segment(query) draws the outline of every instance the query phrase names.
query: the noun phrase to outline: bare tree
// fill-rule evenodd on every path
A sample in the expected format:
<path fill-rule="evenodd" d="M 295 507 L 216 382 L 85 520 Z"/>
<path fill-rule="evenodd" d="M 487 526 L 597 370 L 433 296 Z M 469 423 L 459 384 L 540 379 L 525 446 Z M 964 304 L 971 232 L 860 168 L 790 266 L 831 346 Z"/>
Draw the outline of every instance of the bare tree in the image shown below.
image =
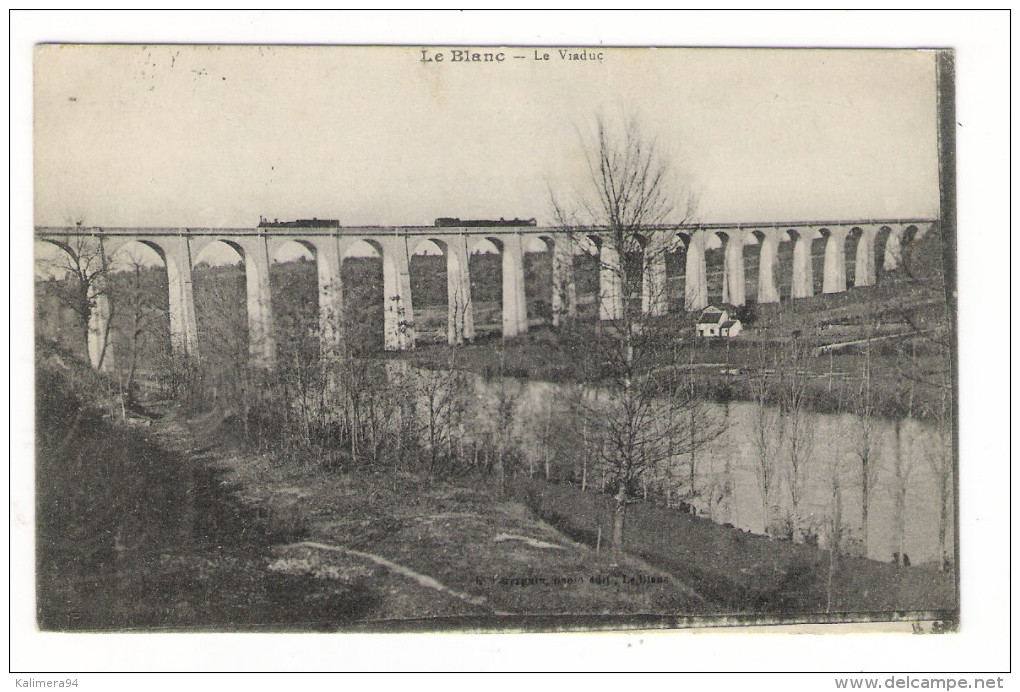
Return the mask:
<path fill-rule="evenodd" d="M 813 453 L 817 416 L 810 409 L 808 380 L 804 371 L 807 347 L 795 336 L 789 346 L 788 376 L 780 398 L 780 409 L 783 416 L 787 449 L 786 483 L 790 498 L 790 522 L 793 540 L 802 540 L 804 528 L 801 506 Z"/>
<path fill-rule="evenodd" d="M 76 316 L 93 365 L 97 369 L 108 368 L 113 358 L 108 356 L 113 310 L 110 299 L 108 263 L 101 242 L 98 238 L 81 233 L 71 236 L 58 259 L 52 260 L 50 264 L 53 271 L 63 276 L 63 280 L 55 283 L 57 299 L 64 305 L 71 309 Z M 80 231 L 82 223 L 77 221 L 77 226 Z"/>
<path fill-rule="evenodd" d="M 172 361 L 172 381 L 184 385 L 183 394 L 194 405 L 213 404 L 219 407 L 228 415 L 236 415 L 245 440 L 258 446 L 275 441 L 275 422 L 266 416 L 267 403 L 271 400 L 272 391 L 266 388 L 265 375 L 251 366 L 249 356 L 249 336 L 246 303 L 245 275 L 239 265 L 211 266 L 201 261 L 194 269 L 193 281 L 197 328 L 200 345 L 198 364 Z M 178 377 L 177 369 L 183 367 L 188 373 Z"/>
<path fill-rule="evenodd" d="M 281 398 L 276 404 L 285 423 L 285 430 L 298 452 L 312 446 L 315 431 L 321 418 L 322 401 L 327 382 L 323 368 L 321 344 L 323 333 L 319 319 L 317 279 L 314 265 L 305 258 L 292 261 L 271 263 L 269 271 L 270 288 L 273 312 L 273 331 L 278 353 L 274 368 L 266 379 L 281 390 Z"/>
<path fill-rule="evenodd" d="M 549 404 L 551 409 L 555 406 L 555 411 L 550 420 L 550 426 L 545 432 L 544 446 L 546 455 L 553 455 L 558 458 L 567 459 L 571 465 L 568 472 L 581 487 L 581 491 L 586 491 L 593 486 L 592 479 L 600 471 L 601 449 L 602 439 L 593 428 L 593 422 L 586 416 L 585 399 L 585 387 L 581 385 L 566 385 L 557 388 Z"/>
<path fill-rule="evenodd" d="M 660 371 L 641 371 L 603 383 L 601 387 L 592 390 L 582 406 L 582 416 L 588 429 L 598 436 L 601 467 L 606 470 L 615 492 L 616 505 L 613 523 L 613 545 L 618 556 L 624 551 L 626 510 L 647 478 L 661 472 L 664 466 L 676 464 L 693 449 L 701 448 L 719 436 L 726 425 L 721 418 L 697 421 L 692 428 L 689 416 L 691 408 L 700 404 L 690 398 L 690 392 L 682 378 L 666 375 Z M 641 353 L 644 344 L 638 343 L 634 353 Z"/>
<path fill-rule="evenodd" d="M 116 305 L 116 329 L 127 356 L 126 372 L 122 372 L 121 382 L 122 396 L 127 398 L 126 404 L 133 403 L 134 387 L 139 365 L 146 352 L 166 330 L 168 325 L 168 308 L 163 302 L 154 298 L 153 288 L 162 288 L 161 295 L 166 296 L 165 287 L 153 281 L 153 269 L 135 254 L 129 252 L 123 270 L 113 272 L 107 279 L 111 303 Z"/>
<path fill-rule="evenodd" d="M 500 376 L 493 383 L 493 393 L 486 409 L 485 419 L 488 424 L 489 445 L 494 455 L 493 471 L 495 472 L 498 490 L 501 494 L 506 491 L 507 476 L 513 474 L 518 450 L 516 439 L 515 423 L 520 397 L 520 389 L 515 380 Z M 533 473 L 533 459 L 529 464 L 529 478 Z"/>
<path fill-rule="evenodd" d="M 894 423 L 895 447 L 892 463 L 891 486 L 897 524 L 895 550 L 897 561 L 903 561 L 904 508 L 909 478 L 914 462 L 911 445 L 905 456 L 902 443 L 903 419 L 913 417 L 916 412 L 935 426 L 934 432 L 921 447 L 935 485 L 935 500 L 939 515 L 939 557 L 942 569 L 948 569 L 951 563 L 946 547 L 949 519 L 953 507 L 952 484 L 954 480 L 953 441 L 955 424 L 952 402 L 954 391 L 952 376 L 956 335 L 955 312 L 951 307 L 955 304 L 955 272 L 945 251 L 956 243 L 954 235 L 943 235 L 954 225 L 944 226 L 942 222 L 934 224 L 925 243 L 917 242 L 923 233 L 911 228 L 905 232 L 899 254 L 899 278 L 908 290 L 901 291 L 899 299 L 892 308 L 900 321 L 908 327 L 912 335 L 899 350 L 897 362 L 897 409 Z"/>
<path fill-rule="evenodd" d="M 926 459 L 935 483 L 936 505 L 938 509 L 938 536 L 940 560 L 943 572 L 948 570 L 952 563 L 947 548 L 947 540 L 952 512 L 955 469 L 953 447 L 953 420 L 951 378 L 948 372 L 944 372 L 942 386 L 938 388 L 933 418 L 935 425 L 935 434 L 928 439 Z"/>
<path fill-rule="evenodd" d="M 908 451 L 904 456 L 903 419 L 916 415 L 934 425 L 934 434 L 928 436 L 921 448 L 935 485 L 935 501 L 939 517 L 939 548 L 942 567 L 947 570 L 951 563 L 946 544 L 952 514 L 954 510 L 953 485 L 955 479 L 954 440 L 955 421 L 953 407 L 955 392 L 952 373 L 956 336 L 955 311 L 955 273 L 951 259 L 955 242 L 955 224 L 948 224 L 944 219 L 932 227 L 923 241 L 924 229 L 906 229 L 895 255 L 899 265 L 895 278 L 905 287 L 887 310 L 909 329 L 910 337 L 900 343 L 894 383 L 896 390 L 894 418 L 895 446 L 890 477 L 897 524 L 895 551 L 903 560 L 903 514 L 909 480 L 914 464 L 911 445 L 905 445 Z"/>
<path fill-rule="evenodd" d="M 625 345 L 633 336 L 633 327 L 648 314 L 661 314 L 666 308 L 665 255 L 676 250 L 678 240 L 676 232 L 693 220 L 696 203 L 690 187 L 682 183 L 658 141 L 644 132 L 639 121 L 633 118 L 618 126 L 611 125 L 604 116 L 597 116 L 591 134 L 580 136 L 586 167 L 584 185 L 566 201 L 551 193 L 553 212 L 558 225 L 567 232 L 573 246 L 572 252 L 597 253 L 601 279 L 599 301 L 601 310 Z"/>
<path fill-rule="evenodd" d="M 693 197 L 679 182 L 658 141 L 646 134 L 635 119 L 615 128 L 602 117 L 596 117 L 592 135 L 580 139 L 587 167 L 584 186 L 565 201 L 552 194 L 552 205 L 559 226 L 580 246 L 592 237 L 599 247 L 601 314 L 610 330 L 590 341 L 596 356 L 587 360 L 598 369 L 591 379 L 600 385 L 582 402 L 581 414 L 591 430 L 601 438 L 601 459 L 615 488 L 616 506 L 613 523 L 613 545 L 617 558 L 624 550 L 626 510 L 647 474 L 717 437 L 722 431 L 715 421 L 691 421 L 689 413 L 697 403 L 679 373 L 684 364 L 683 344 L 655 318 L 666 310 L 665 254 L 674 248 L 678 229 L 692 219 Z"/>
<path fill-rule="evenodd" d="M 947 550 L 947 541 L 954 504 L 953 492 L 955 477 L 953 392 L 953 380 L 950 368 L 950 349 L 937 338 L 919 332 L 900 349 L 900 356 L 897 360 L 895 427 L 896 446 L 892 472 L 894 501 L 905 503 L 906 486 L 915 463 L 915 453 L 921 453 L 930 472 L 934 486 L 934 499 L 938 514 L 939 559 L 944 570 L 950 568 L 951 560 Z M 921 444 L 903 444 L 902 440 L 904 420 L 916 417 L 929 423 L 933 429 Z M 903 456 L 903 447 L 907 448 L 907 456 Z M 902 555 L 902 544 L 897 551 Z"/>
<path fill-rule="evenodd" d="M 390 376 L 384 364 L 370 363 L 369 395 L 366 403 L 364 419 L 366 428 L 363 437 L 368 445 L 372 461 L 377 464 L 382 461 L 384 452 L 399 448 L 401 431 L 399 424 L 399 413 L 402 402 L 406 396 L 403 383 L 400 378 Z"/>
<path fill-rule="evenodd" d="M 891 465 L 891 483 L 889 489 L 893 501 L 894 511 L 894 556 L 897 564 L 907 564 L 905 545 L 906 505 L 910 479 L 914 466 L 914 458 L 908 444 L 908 450 L 904 453 L 904 437 L 905 419 L 897 416 L 894 422 L 895 439 Z"/>
<path fill-rule="evenodd" d="M 833 604 L 833 580 L 848 537 L 845 522 L 843 518 L 843 475 L 845 471 L 842 460 L 838 459 L 827 466 L 826 488 L 827 502 L 820 531 L 823 539 L 828 560 L 826 582 L 826 612 L 831 612 Z"/>
<path fill-rule="evenodd" d="M 890 463 L 889 484 L 888 489 L 893 501 L 894 515 L 894 534 L 893 549 L 894 559 L 897 564 L 909 564 L 905 552 L 905 532 L 907 495 L 910 487 L 910 480 L 915 464 L 913 446 L 905 441 L 907 422 L 913 419 L 915 412 L 915 401 L 916 385 L 912 378 L 899 377 L 892 404 L 894 439 Z M 911 363 L 917 363 L 912 343 L 912 352 Z"/>
<path fill-rule="evenodd" d="M 786 431 L 786 422 L 779 408 L 773 400 L 773 380 L 777 377 L 776 366 L 776 355 L 768 341 L 763 339 L 756 349 L 756 367 L 750 381 L 755 405 L 750 432 L 752 446 L 755 452 L 754 470 L 759 494 L 762 505 L 763 529 L 766 534 L 772 531 L 772 508 L 779 483 L 779 460 Z"/>
<path fill-rule="evenodd" d="M 534 445 L 522 445 L 522 452 L 541 462 L 544 479 L 549 480 L 555 478 L 566 479 L 575 476 L 576 462 L 581 461 L 581 472 L 577 477 L 585 476 L 585 461 L 579 453 L 583 446 L 583 432 L 571 415 L 571 403 L 575 395 L 573 387 L 550 386 L 535 393 L 537 400 L 533 406 L 522 407 L 525 414 L 522 421 L 522 428 L 530 432 L 528 437 Z"/>
<path fill-rule="evenodd" d="M 857 481 L 861 491 L 861 546 L 864 556 L 868 556 L 869 544 L 869 509 L 878 480 L 879 465 L 876 450 L 879 432 L 875 415 L 872 375 L 872 349 L 870 335 L 865 344 L 865 355 L 862 365 L 862 375 L 858 395 L 854 403 L 854 415 L 857 429 L 854 444 L 854 448 L 857 461 Z"/>
<path fill-rule="evenodd" d="M 452 361 L 441 370 L 419 369 L 409 377 L 416 403 L 419 438 L 424 448 L 427 475 L 430 482 L 446 469 L 442 468 L 441 462 L 454 462 L 453 445 L 454 437 L 467 415 L 473 389 L 470 378 L 463 372 L 454 368 Z"/>
<path fill-rule="evenodd" d="M 542 427 L 542 434 L 545 439 L 549 439 L 553 428 L 552 424 L 553 414 L 552 398 L 551 397 L 546 400 L 546 410 L 544 420 L 544 424 Z M 551 468 L 552 464 L 551 445 L 545 445 L 543 459 L 545 481 L 551 480 L 552 474 Z"/>
<path fill-rule="evenodd" d="M 705 395 L 704 388 L 696 372 L 695 365 L 695 352 L 698 340 L 694 340 L 686 350 L 686 364 L 687 372 L 683 382 L 687 388 L 687 400 L 686 411 L 687 423 L 692 436 L 698 435 L 700 431 L 714 431 L 706 439 L 713 439 L 721 433 L 729 419 L 729 399 L 724 402 L 721 414 L 716 404 L 709 401 Z M 715 499 L 721 500 L 719 493 L 726 494 L 729 483 L 724 480 L 721 486 L 716 481 L 714 473 L 709 472 L 711 477 L 707 484 L 702 482 L 698 456 L 703 444 L 690 445 L 685 456 L 687 463 L 687 480 L 685 497 L 692 512 L 696 510 L 696 506 L 703 497 L 708 500 L 706 510 L 716 503 Z"/>

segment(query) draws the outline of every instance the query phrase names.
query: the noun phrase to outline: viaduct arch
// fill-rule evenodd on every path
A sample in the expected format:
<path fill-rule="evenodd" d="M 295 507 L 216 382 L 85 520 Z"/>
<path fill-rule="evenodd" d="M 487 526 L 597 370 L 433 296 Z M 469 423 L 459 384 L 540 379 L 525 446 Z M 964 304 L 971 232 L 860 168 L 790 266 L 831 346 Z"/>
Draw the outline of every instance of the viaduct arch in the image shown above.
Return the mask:
<path fill-rule="evenodd" d="M 616 248 L 606 228 L 565 229 L 531 226 L 341 227 L 336 223 L 302 225 L 298 222 L 253 228 L 118 228 L 36 227 L 35 239 L 57 245 L 74 257 L 76 247 L 88 248 L 103 260 L 125 244 L 136 241 L 153 249 L 165 263 L 168 279 L 171 343 L 175 357 L 194 358 L 199 356 L 192 273 L 196 256 L 212 243 L 223 242 L 238 251 L 245 265 L 250 357 L 254 364 L 272 368 L 276 358 L 269 276 L 270 259 L 286 242 L 297 242 L 315 257 L 318 281 L 320 345 L 325 353 L 343 346 L 342 317 L 344 313 L 341 267 L 345 254 L 361 240 L 371 246 L 383 261 L 384 349 L 395 351 L 415 348 L 414 307 L 410 281 L 410 258 L 426 240 L 440 248 L 446 260 L 448 309 L 447 341 L 458 345 L 475 338 L 469 259 L 469 241 L 474 237 L 486 238 L 500 250 L 502 271 L 502 336 L 509 338 L 528 331 L 524 273 L 524 236 L 534 236 L 545 242 L 552 255 L 552 324 L 577 315 L 577 292 L 574 275 L 574 257 L 585 239 L 598 257 L 598 310 L 600 320 L 621 319 L 628 288 L 622 284 L 622 253 L 641 252 L 641 312 L 647 316 L 660 316 L 668 313 L 666 255 L 681 249 L 684 253 L 684 306 L 687 311 L 703 310 L 709 303 L 705 254 L 707 239 L 714 234 L 723 242 L 723 302 L 737 307 L 746 303 L 745 245 L 755 246 L 758 257 L 757 302 L 774 303 L 781 299 L 777 268 L 781 243 L 790 243 L 793 251 L 790 297 L 797 300 L 814 294 L 811 243 L 819 237 L 824 243 L 822 293 L 839 293 L 848 289 L 847 270 L 852 266 L 854 287 L 873 285 L 878 278 L 877 265 L 885 272 L 901 265 L 903 246 L 925 235 L 936 222 L 930 219 L 899 220 L 749 224 L 710 224 L 677 228 L 655 227 L 638 234 L 638 248 Z M 89 328 L 90 357 L 98 364 L 97 340 L 109 319 L 109 306 L 100 298 Z M 113 355 L 103 359 L 104 369 L 113 366 Z"/>

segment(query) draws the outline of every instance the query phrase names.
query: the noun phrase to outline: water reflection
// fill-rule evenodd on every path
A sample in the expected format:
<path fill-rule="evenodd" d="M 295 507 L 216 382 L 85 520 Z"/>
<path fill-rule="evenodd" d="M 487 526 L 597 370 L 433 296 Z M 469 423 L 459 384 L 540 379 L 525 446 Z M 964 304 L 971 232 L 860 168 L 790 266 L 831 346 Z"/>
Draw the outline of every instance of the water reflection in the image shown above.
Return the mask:
<path fill-rule="evenodd" d="M 894 553 L 907 554 L 912 565 L 940 561 L 940 461 L 948 452 L 949 433 L 925 422 L 907 418 L 898 422 L 876 418 L 871 419 L 871 459 L 876 468 L 869 500 L 867 557 L 881 561 L 894 561 Z M 735 402 L 727 406 L 710 404 L 718 415 L 726 415 L 729 424 L 722 435 L 697 452 L 695 496 L 691 499 L 689 478 L 690 460 L 683 455 L 651 475 L 650 499 L 660 502 L 688 500 L 698 513 L 755 533 L 765 533 L 765 512 L 756 467 L 758 463 L 754 437 L 758 407 L 752 402 Z M 862 552 L 862 487 L 859 455 L 861 421 L 852 415 L 808 413 L 808 423 L 813 429 L 812 447 L 800 473 L 803 487 L 799 504 L 800 538 L 825 545 L 837 506 L 844 535 L 841 544 L 855 552 Z M 541 470 L 548 459 L 550 443 L 541 423 L 554 411 L 556 416 L 570 416 L 560 402 L 570 396 L 570 387 L 542 382 L 525 382 L 513 385 L 520 390 L 514 425 L 523 454 L 530 460 L 529 468 Z M 777 454 L 777 483 L 770 495 L 771 534 L 782 534 L 778 526 L 793 513 L 789 489 L 788 444 L 784 443 Z M 554 445 L 561 471 L 557 479 L 579 481 L 578 473 L 562 473 L 562 468 L 580 468 L 584 456 L 584 445 Z M 496 397 L 499 381 L 478 379 L 477 387 L 480 398 Z M 949 503 L 945 543 L 946 554 L 953 555 L 953 508 Z M 587 483 L 597 486 L 603 479 L 589 462 Z M 902 523 L 897 510 L 897 495 L 902 499 Z M 673 494 L 663 491 L 668 479 Z M 947 491 L 951 499 L 951 479 Z"/>

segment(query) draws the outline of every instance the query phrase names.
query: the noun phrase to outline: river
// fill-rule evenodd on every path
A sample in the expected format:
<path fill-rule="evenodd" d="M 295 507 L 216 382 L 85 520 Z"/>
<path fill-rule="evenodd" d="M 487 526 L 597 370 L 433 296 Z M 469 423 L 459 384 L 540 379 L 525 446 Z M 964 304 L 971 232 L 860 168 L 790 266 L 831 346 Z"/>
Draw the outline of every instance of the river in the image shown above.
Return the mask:
<path fill-rule="evenodd" d="M 895 422 L 875 417 L 871 421 L 871 457 L 877 466 L 869 503 L 867 556 L 873 560 L 892 561 L 894 552 L 901 552 L 895 496 L 898 487 L 906 487 L 903 511 L 903 550 L 913 565 L 940 560 L 939 535 L 940 514 L 938 474 L 932 463 L 946 448 L 942 446 L 948 437 L 931 424 L 908 418 L 900 422 L 898 441 Z M 707 404 L 729 421 L 724 432 L 697 452 L 696 486 L 703 497 L 693 502 L 700 515 L 755 533 L 764 532 L 764 514 L 757 472 L 757 449 L 753 441 L 758 408 L 753 402 L 734 402 L 724 409 L 722 404 Z M 809 428 L 813 430 L 810 454 L 802 469 L 801 525 L 807 534 L 816 533 L 823 548 L 836 505 L 833 489 L 838 482 L 840 522 L 846 535 L 859 542 L 861 531 L 861 491 L 859 453 L 862 422 L 850 414 L 808 413 Z M 542 429 L 565 389 L 562 385 L 531 381 L 477 379 L 478 396 L 491 399 L 499 386 L 514 391 L 517 399 L 514 428 L 519 445 L 538 474 L 548 453 Z M 772 519 L 790 514 L 788 444 L 776 454 L 778 486 L 772 494 Z M 689 456 L 673 461 L 673 478 L 689 477 Z M 954 510 L 949 500 L 946 552 L 952 556 Z M 484 418 L 486 406 L 481 406 L 477 415 Z M 897 466 L 904 481 L 897 481 Z"/>

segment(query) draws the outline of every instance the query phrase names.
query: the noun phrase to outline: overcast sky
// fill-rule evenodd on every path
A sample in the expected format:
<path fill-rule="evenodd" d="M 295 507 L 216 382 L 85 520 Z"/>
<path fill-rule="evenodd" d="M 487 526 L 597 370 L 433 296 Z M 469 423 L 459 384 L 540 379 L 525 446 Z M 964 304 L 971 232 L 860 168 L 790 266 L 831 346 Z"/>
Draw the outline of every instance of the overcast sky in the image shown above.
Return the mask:
<path fill-rule="evenodd" d="M 537 62 L 534 48 L 506 49 L 504 62 L 473 64 L 452 61 L 451 48 L 431 47 L 428 54 L 444 53 L 444 62 L 422 62 L 421 48 L 195 47 L 179 46 L 42 46 L 35 56 L 35 224 L 60 225 L 75 221 L 108 226 L 255 226 L 260 214 L 270 218 L 338 218 L 342 224 L 429 225 L 439 215 L 465 218 L 532 217 L 551 223 L 548 189 L 567 190 L 583 179 L 577 130 L 589 125 L 595 113 L 636 115 L 687 179 L 699 200 L 699 222 L 935 217 L 938 205 L 934 54 L 914 51 L 663 49 L 597 49 L 602 61 L 563 60 L 555 48 L 538 50 L 551 58 Z"/>

